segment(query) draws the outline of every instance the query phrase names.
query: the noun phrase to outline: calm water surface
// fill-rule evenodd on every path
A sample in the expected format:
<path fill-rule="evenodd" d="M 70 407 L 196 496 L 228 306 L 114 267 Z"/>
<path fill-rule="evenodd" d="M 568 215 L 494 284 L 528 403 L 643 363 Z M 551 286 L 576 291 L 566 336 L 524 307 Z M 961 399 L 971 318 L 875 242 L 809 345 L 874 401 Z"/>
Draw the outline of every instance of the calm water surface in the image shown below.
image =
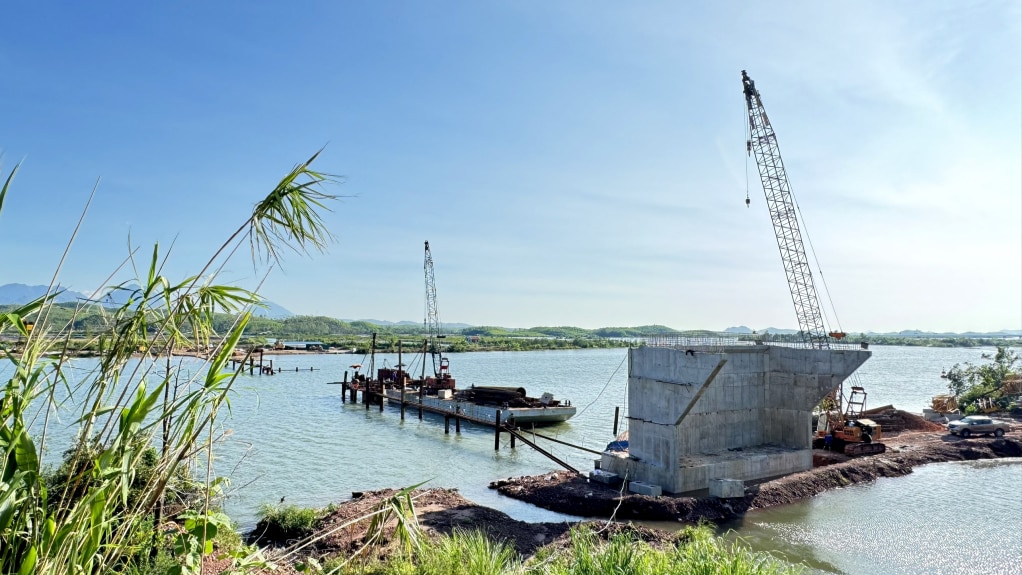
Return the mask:
<path fill-rule="evenodd" d="M 486 487 L 490 481 L 511 476 L 540 474 L 557 466 L 529 448 L 494 452 L 492 433 L 466 424 L 461 434 L 444 435 L 442 419 L 427 415 L 422 423 L 412 414 L 402 423 L 395 408 L 365 410 L 363 405 L 341 404 L 339 386 L 325 383 L 340 380 L 350 364 L 363 361 L 359 356 L 317 355 L 313 356 L 274 356 L 274 362 L 285 371 L 273 376 L 246 377 L 232 402 L 233 418 L 226 424 L 233 433 L 216 471 L 231 476 L 235 487 L 241 487 L 230 502 L 230 511 L 244 523 L 251 521 L 260 503 L 278 501 L 282 495 L 299 505 L 323 505 L 361 490 L 410 485 L 425 481 L 430 485 L 459 488 L 471 500 L 506 511 L 523 520 L 549 520 L 557 516 L 500 497 Z M 525 387 L 532 396 L 548 391 L 579 406 L 581 412 L 568 423 L 549 428 L 545 432 L 579 445 L 599 449 L 612 439 L 614 406 L 621 406 L 624 425 L 627 374 L 626 349 L 466 353 L 451 355 L 451 370 L 461 386 L 476 384 Z M 946 390 L 939 372 L 959 361 L 979 362 L 985 349 L 890 347 L 875 346 L 872 357 L 854 376 L 869 392 L 867 407 L 889 404 L 918 413 L 931 397 Z M 592 469 L 593 455 L 554 444 L 549 449 L 579 469 Z M 377 355 L 377 365 L 398 363 L 396 355 Z M 313 367 L 319 371 L 286 371 Z M 405 363 L 415 362 L 406 355 Z"/>
<path fill-rule="evenodd" d="M 876 483 L 831 491 L 797 504 L 752 512 L 726 528 L 735 529 L 730 535 L 758 550 L 768 552 L 789 562 L 805 565 L 808 573 L 833 574 L 893 574 L 1022 575 L 1022 459 L 944 463 L 918 467 L 908 477 L 879 479 Z"/>

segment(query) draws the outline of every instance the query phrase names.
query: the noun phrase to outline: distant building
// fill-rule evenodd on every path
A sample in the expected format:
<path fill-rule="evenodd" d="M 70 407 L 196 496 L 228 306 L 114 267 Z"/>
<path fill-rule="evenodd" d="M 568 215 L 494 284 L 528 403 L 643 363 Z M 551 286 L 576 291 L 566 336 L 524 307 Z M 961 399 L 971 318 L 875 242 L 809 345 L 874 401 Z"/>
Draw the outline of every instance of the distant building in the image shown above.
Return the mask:
<path fill-rule="evenodd" d="M 287 350 L 316 351 L 321 351 L 323 348 L 323 343 L 319 341 L 284 341 L 280 343 L 283 345 L 282 349 Z"/>

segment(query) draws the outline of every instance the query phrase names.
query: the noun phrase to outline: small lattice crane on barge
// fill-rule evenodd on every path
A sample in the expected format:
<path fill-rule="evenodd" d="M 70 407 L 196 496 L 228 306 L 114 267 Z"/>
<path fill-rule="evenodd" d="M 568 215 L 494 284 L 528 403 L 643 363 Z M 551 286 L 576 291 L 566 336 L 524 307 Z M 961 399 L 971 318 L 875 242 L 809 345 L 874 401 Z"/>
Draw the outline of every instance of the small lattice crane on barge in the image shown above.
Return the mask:
<path fill-rule="evenodd" d="M 425 276 L 425 299 L 426 311 L 424 321 L 424 326 L 427 332 L 427 346 L 432 357 L 434 374 L 432 381 L 427 380 L 427 387 L 433 387 L 443 389 L 454 389 L 454 381 L 449 370 L 449 359 L 443 357 L 440 340 L 446 336 L 441 333 L 441 324 L 438 313 L 433 261 L 429 243 L 425 240 L 424 270 Z"/>

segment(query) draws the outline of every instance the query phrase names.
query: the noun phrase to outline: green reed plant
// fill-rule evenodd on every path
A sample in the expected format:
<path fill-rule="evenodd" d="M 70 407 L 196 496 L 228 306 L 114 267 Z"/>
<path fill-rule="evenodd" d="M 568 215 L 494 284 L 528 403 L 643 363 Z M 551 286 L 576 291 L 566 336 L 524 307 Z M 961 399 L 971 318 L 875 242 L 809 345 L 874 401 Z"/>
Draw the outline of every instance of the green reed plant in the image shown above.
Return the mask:
<path fill-rule="evenodd" d="M 281 544 L 310 535 L 317 522 L 323 515 L 322 511 L 312 508 L 307 508 L 291 505 L 280 506 L 265 504 L 260 509 L 261 518 L 252 535 L 264 544 Z"/>
<path fill-rule="evenodd" d="M 142 266 L 133 252 L 126 261 L 135 272 L 134 288 L 125 283 L 112 288 L 127 294 L 127 303 L 109 312 L 105 326 L 93 337 L 102 350 L 94 370 L 69 378 L 66 363 L 71 323 L 50 321 L 54 292 L 0 316 L 0 336 L 14 336 L 18 346 L 0 349 L 9 374 L 0 397 L 0 573 L 56 573 L 79 574 L 138 571 L 147 558 L 160 556 L 151 550 L 170 540 L 176 561 L 169 573 L 197 572 L 219 536 L 231 523 L 213 508 L 217 479 L 210 474 L 217 413 L 229 405 L 229 394 L 238 375 L 227 366 L 258 297 L 250 290 L 216 283 L 222 268 L 247 241 L 255 266 L 274 267 L 285 249 L 301 253 L 323 250 L 332 238 L 319 212 L 334 197 L 319 190 L 331 178 L 310 168 L 318 153 L 286 175 L 218 249 L 197 274 L 174 281 L 162 274 L 168 258 L 156 245 Z M 40 462 L 55 410 L 62 405 L 76 410 L 77 434 L 65 458 L 62 480 L 48 483 Z M 201 479 L 201 496 L 172 535 L 163 533 L 165 496 L 184 475 Z M 215 342 L 214 352 L 194 376 L 181 379 L 159 359 L 179 346 L 206 348 Z M 217 335 L 211 326 L 215 312 L 239 314 L 229 332 Z M 0 209 L 10 188 L 17 166 L 0 187 Z M 240 566 L 252 559 L 245 549 L 234 558 Z M 55 285 L 64 259 L 57 264 L 51 285 Z M 207 462 L 204 470 L 196 467 L 199 455 Z"/>
<path fill-rule="evenodd" d="M 523 572 L 521 562 L 515 549 L 504 541 L 496 541 L 479 531 L 456 530 L 452 534 L 442 537 L 428 545 L 423 545 L 415 555 L 418 571 L 423 575 L 516 575 Z"/>
<path fill-rule="evenodd" d="M 430 540 L 422 540 L 420 545 L 412 554 L 401 552 L 392 555 L 385 559 L 352 564 L 344 557 L 331 558 L 321 562 L 307 561 L 302 565 L 305 572 L 329 574 L 358 575 L 522 575 L 524 572 L 520 558 L 514 548 L 505 542 L 493 540 L 484 533 L 476 530 L 456 530 L 452 533 Z"/>
<path fill-rule="evenodd" d="M 614 535 L 607 541 L 603 541 L 592 527 L 580 526 L 571 531 L 571 544 L 566 550 L 540 554 L 526 566 L 529 575 L 586 575 L 609 574 L 632 575 L 793 575 L 801 572 L 800 568 L 787 565 L 767 555 L 753 553 L 739 543 L 727 543 L 724 539 L 715 537 L 708 526 L 688 527 L 675 537 L 674 544 L 658 549 L 627 532 Z"/>

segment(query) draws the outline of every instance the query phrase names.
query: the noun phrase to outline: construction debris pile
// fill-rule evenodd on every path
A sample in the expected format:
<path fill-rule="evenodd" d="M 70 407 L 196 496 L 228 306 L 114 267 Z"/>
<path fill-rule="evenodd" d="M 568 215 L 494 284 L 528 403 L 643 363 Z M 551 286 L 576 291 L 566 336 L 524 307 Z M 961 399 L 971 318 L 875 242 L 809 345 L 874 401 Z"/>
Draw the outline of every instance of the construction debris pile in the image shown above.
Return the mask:
<path fill-rule="evenodd" d="M 905 431 L 944 431 L 946 427 L 938 423 L 928 421 L 919 415 L 896 409 L 892 405 L 888 405 L 864 411 L 862 415 L 881 425 L 885 432 L 894 433 Z"/>

